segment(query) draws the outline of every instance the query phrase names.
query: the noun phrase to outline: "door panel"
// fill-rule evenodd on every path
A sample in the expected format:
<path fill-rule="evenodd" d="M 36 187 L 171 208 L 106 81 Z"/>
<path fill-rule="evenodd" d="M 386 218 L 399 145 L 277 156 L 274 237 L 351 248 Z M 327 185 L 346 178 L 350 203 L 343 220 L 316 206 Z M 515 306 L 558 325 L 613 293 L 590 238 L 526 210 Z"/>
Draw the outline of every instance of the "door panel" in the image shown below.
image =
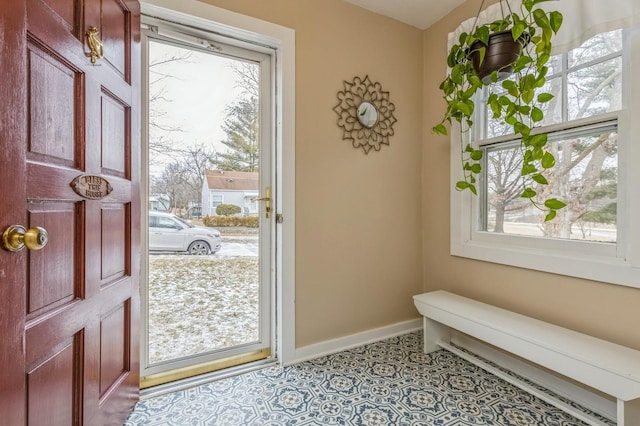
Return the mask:
<path fill-rule="evenodd" d="M 77 7 L 81 0 L 67 1 L 69 0 L 44 0 L 44 3 L 48 5 L 58 16 L 64 20 L 64 22 L 73 33 L 77 26 L 77 20 L 78 16 L 77 11 Z"/>
<path fill-rule="evenodd" d="M 27 371 L 27 380 L 29 391 L 29 399 L 28 403 L 29 409 L 28 417 L 31 424 L 71 425 L 79 423 L 77 399 L 79 392 L 76 381 L 74 381 L 74 366 L 79 368 L 79 362 L 74 350 L 74 337 L 63 342 L 60 349 L 54 353 L 48 358 Z"/>
<path fill-rule="evenodd" d="M 102 245 L 101 258 L 101 285 L 107 285 L 122 277 L 125 277 L 128 269 L 126 248 L 129 244 L 127 232 L 127 226 L 129 214 L 127 206 L 123 205 L 108 205 L 102 207 L 101 214 Z"/>
<path fill-rule="evenodd" d="M 111 174 L 125 178 L 128 178 L 129 164 L 129 159 L 127 155 L 129 151 L 129 142 L 127 136 L 129 133 L 128 123 L 130 122 L 130 110 L 125 103 L 117 99 L 107 92 L 103 91 L 101 103 L 102 107 L 102 172 Z"/>
<path fill-rule="evenodd" d="M 77 247 L 74 230 L 79 226 L 75 203 L 49 202 L 36 205 L 31 205 L 29 211 L 29 223 L 39 224 L 47 230 L 49 237 L 47 252 L 37 251 L 29 252 L 29 271 L 27 289 L 28 319 L 35 318 L 72 301 L 77 297 L 76 290 L 79 281 L 76 276 L 76 254 L 81 253 L 81 248 Z"/>
<path fill-rule="evenodd" d="M 2 232 L 9 225 L 40 226 L 48 230 L 49 243 L 41 251 L 0 252 L 0 281 L 9 278 L 13 286 L 0 290 L 0 339 L 3 343 L 0 360 L 3 385 L 0 397 L 0 416 L 11 425 L 120 425 L 138 398 L 139 244 L 139 74 L 129 56 L 139 56 L 139 6 L 136 0 L 111 1 L 89 0 L 20 0 L 0 5 L 0 39 L 21 41 L 4 44 L 0 71 L 19 77 L 0 81 L 5 107 L 1 114 L 2 122 L 12 125 L 0 127 L 4 153 L 0 160 L 0 190 L 11 202 L 0 201 L 0 224 Z M 95 67 L 89 60 L 83 34 L 89 26 L 96 26 L 109 35 L 109 61 L 99 60 Z M 74 192 L 70 183 L 80 175 L 100 176 L 112 185 L 112 193 L 97 199 Z"/>
<path fill-rule="evenodd" d="M 105 49 L 105 60 L 109 63 L 128 81 L 127 69 L 129 48 L 127 35 L 129 30 L 129 14 L 123 2 L 118 0 L 102 0 L 101 21 L 100 27 Z"/>
<path fill-rule="evenodd" d="M 43 157 L 47 157 L 62 165 L 74 166 L 76 158 L 76 129 L 80 119 L 76 105 L 77 89 L 81 84 L 81 74 L 70 66 L 61 61 L 53 55 L 42 50 L 31 44 L 28 51 L 29 61 L 28 69 L 30 141 L 29 152 Z"/>
<path fill-rule="evenodd" d="M 101 325 L 100 329 L 101 333 L 100 340 L 101 344 L 100 359 L 100 395 L 102 401 L 108 391 L 117 386 L 118 382 L 125 379 L 129 369 L 129 356 L 128 352 L 130 339 L 129 308 L 128 303 L 124 303 L 105 315 L 101 320 Z"/>

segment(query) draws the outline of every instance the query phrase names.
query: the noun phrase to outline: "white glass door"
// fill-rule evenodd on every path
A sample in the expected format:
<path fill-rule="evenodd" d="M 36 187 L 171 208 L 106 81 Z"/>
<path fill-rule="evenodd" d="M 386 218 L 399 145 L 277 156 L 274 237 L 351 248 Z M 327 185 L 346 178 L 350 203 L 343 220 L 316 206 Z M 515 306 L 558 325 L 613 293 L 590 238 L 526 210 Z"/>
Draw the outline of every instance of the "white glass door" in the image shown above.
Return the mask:
<path fill-rule="evenodd" d="M 273 356 L 274 303 L 272 230 L 276 221 L 267 208 L 274 205 L 273 164 L 273 107 L 272 58 L 268 51 L 230 45 L 220 36 L 147 18 L 143 43 L 146 75 L 148 192 L 148 216 L 142 219 L 148 224 L 147 279 L 143 286 L 142 332 L 143 338 L 142 383 L 145 387 Z"/>

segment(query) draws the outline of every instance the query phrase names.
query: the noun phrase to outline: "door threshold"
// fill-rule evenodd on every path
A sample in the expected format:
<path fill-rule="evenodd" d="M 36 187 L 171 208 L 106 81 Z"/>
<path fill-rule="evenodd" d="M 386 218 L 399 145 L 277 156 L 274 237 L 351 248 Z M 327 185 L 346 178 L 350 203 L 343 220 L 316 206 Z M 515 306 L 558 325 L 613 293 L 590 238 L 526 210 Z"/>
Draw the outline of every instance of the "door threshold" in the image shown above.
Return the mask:
<path fill-rule="evenodd" d="M 186 389 L 215 381 L 224 379 L 257 370 L 280 364 L 277 359 L 269 357 L 269 349 L 239 356 L 241 357 L 253 357 L 253 359 L 249 359 L 240 364 L 237 359 L 231 364 L 229 358 L 186 368 L 158 374 L 141 379 L 140 392 L 140 399 L 142 400 Z M 211 368 L 216 366 L 217 364 L 218 368 Z"/>

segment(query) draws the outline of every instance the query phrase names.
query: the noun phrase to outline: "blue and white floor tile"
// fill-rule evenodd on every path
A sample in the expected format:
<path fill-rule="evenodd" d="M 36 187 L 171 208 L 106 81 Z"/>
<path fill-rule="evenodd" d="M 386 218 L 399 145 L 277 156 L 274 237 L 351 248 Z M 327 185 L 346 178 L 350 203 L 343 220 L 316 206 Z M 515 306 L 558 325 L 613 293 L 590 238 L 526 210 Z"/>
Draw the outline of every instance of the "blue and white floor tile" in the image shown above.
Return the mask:
<path fill-rule="evenodd" d="M 285 425 L 420 425 L 451 426 L 466 425 L 533 426 L 585 426 L 582 422 L 447 351 L 441 350 L 428 355 L 422 354 L 422 334 L 416 332 L 287 367 L 273 367 L 139 402 L 124 426 L 145 425 L 180 426 L 219 425 L 223 426 L 244 425 L 268 426 Z"/>

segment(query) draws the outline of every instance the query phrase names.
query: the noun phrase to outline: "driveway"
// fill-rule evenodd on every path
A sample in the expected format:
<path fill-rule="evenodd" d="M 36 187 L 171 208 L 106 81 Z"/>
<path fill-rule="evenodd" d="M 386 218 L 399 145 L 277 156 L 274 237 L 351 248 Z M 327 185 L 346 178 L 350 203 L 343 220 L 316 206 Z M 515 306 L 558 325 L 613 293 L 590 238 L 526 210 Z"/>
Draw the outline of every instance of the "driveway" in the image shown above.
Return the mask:
<path fill-rule="evenodd" d="M 240 236 L 236 237 L 230 236 L 223 236 L 221 248 L 214 256 L 227 257 L 258 257 L 258 236 Z"/>

